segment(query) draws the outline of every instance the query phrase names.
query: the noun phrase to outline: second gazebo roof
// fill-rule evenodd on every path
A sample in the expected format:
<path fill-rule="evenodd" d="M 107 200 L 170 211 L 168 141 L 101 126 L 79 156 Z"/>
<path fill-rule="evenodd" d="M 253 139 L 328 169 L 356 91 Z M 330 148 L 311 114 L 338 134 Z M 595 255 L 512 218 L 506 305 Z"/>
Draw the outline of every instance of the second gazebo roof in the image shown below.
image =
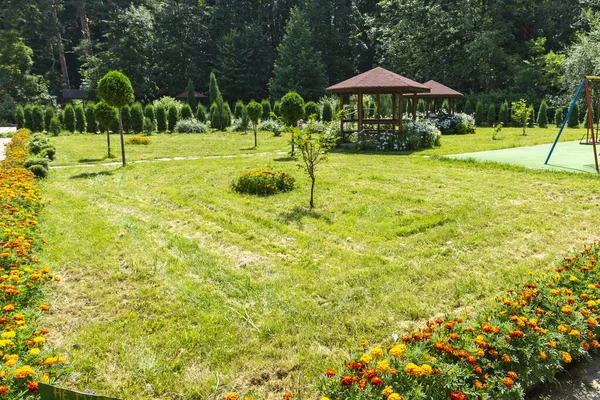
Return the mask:
<path fill-rule="evenodd" d="M 392 72 L 380 67 L 378 67 L 368 71 L 327 88 L 326 91 L 333 93 L 355 93 L 359 91 L 366 93 L 374 93 L 378 92 L 385 93 L 422 93 L 431 91 L 428 87 L 420 83 Z"/>
<path fill-rule="evenodd" d="M 423 84 L 429 88 L 430 88 L 430 92 L 426 93 L 422 93 L 418 94 L 419 97 L 436 98 L 454 98 L 463 97 L 463 94 L 440 83 L 433 80 L 431 80 Z"/>

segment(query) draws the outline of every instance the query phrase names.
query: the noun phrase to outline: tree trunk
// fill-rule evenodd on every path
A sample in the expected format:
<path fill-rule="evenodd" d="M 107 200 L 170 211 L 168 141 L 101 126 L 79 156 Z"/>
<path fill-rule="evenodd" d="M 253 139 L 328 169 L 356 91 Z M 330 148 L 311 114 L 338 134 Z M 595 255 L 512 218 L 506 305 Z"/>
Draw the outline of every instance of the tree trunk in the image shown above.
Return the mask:
<path fill-rule="evenodd" d="M 126 164 L 125 148 L 124 143 L 124 139 L 122 123 L 122 107 L 120 107 L 119 110 L 119 128 L 121 143 L 122 159 L 122 163 L 124 167 Z"/>
<path fill-rule="evenodd" d="M 109 130 L 106 130 L 107 138 L 108 153 L 107 154 L 108 158 L 111 158 L 111 149 L 110 138 L 110 134 Z"/>
<path fill-rule="evenodd" d="M 255 123 L 254 136 L 254 147 L 257 148 L 257 130 L 256 125 Z"/>
<path fill-rule="evenodd" d="M 60 22 L 57 15 L 56 2 L 53 0 L 51 7 L 51 12 L 54 20 L 56 31 L 56 37 L 58 49 L 59 59 L 61 67 L 61 72 L 63 76 L 63 82 L 64 88 L 68 89 L 70 88 L 68 72 L 63 43 L 62 42 L 61 27 Z"/>
<path fill-rule="evenodd" d="M 78 11 L 80 20 L 83 40 L 87 42 L 84 47 L 84 54 L 88 57 L 92 55 L 91 36 L 90 34 L 89 21 L 86 10 L 86 0 L 81 0 Z"/>
<path fill-rule="evenodd" d="M 310 209 L 313 209 L 314 207 L 314 194 L 315 180 L 315 176 L 311 177 L 311 183 L 310 202 Z"/>

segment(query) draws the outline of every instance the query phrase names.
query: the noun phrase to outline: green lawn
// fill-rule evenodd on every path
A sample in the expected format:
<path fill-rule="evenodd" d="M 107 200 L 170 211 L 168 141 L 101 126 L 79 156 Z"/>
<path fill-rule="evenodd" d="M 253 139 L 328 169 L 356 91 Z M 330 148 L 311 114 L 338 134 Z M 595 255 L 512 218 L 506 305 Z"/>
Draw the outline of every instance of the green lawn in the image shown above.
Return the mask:
<path fill-rule="evenodd" d="M 597 220 L 600 182 L 595 175 L 550 172 L 420 156 L 481 150 L 552 141 L 557 130 L 534 130 L 524 138 L 508 129 L 504 140 L 491 141 L 491 130 L 481 129 L 476 135 L 443 137 L 443 147 L 406 156 L 337 152 L 318 171 L 315 211 L 307 211 L 310 183 L 293 161 L 282 155 L 204 159 L 132 164 L 124 169 L 116 166 L 81 167 L 73 164 L 103 150 L 100 136 L 75 136 L 54 138 L 60 162 L 74 166 L 51 170 L 41 189 L 54 202 L 44 210 L 40 220 L 48 245 L 40 258 L 65 278 L 51 296 L 51 342 L 73 358 L 75 373 L 63 385 L 129 399 L 222 399 L 228 391 L 250 392 L 258 398 L 280 399 L 283 391 L 290 390 L 299 398 L 315 398 L 313 383 L 326 367 L 336 367 L 363 337 L 374 343 L 382 342 L 403 329 L 445 312 L 465 315 L 491 300 L 529 271 L 551 271 L 554 260 L 600 236 Z M 257 150 L 243 150 L 252 137 L 230 134 L 152 136 L 153 144 L 139 149 L 129 146 L 131 159 L 260 152 L 287 148 L 288 137 L 272 138 L 263 133 Z M 296 190 L 267 198 L 230 193 L 228 183 L 243 170 L 264 167 L 283 169 L 298 178 Z M 567 139 L 579 138 L 584 130 L 567 131 Z M 86 143 L 98 140 L 98 148 L 88 153 Z"/>

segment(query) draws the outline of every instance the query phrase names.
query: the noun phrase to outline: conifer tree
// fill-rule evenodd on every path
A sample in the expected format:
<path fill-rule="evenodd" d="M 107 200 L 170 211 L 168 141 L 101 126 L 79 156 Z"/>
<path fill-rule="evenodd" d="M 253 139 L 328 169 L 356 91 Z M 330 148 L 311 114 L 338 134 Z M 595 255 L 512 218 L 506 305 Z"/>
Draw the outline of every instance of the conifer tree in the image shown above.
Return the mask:
<path fill-rule="evenodd" d="M 163 104 L 158 104 L 156 108 L 155 107 L 156 120 L 156 124 L 158 132 L 165 132 L 167 129 L 167 117 L 165 108 Z"/>
<path fill-rule="evenodd" d="M 131 129 L 133 133 L 142 133 L 144 129 L 144 118 L 143 111 L 142 107 L 140 103 L 135 103 L 131 108 Z"/>
<path fill-rule="evenodd" d="M 79 133 L 83 133 L 86 132 L 86 121 L 84 109 L 82 104 L 77 104 L 75 107 L 75 115 L 76 129 Z"/>
<path fill-rule="evenodd" d="M 478 101 L 476 105 L 475 118 L 475 122 L 476 126 L 482 126 L 485 118 L 484 110 L 484 106 L 482 102 L 483 101 Z"/>
<path fill-rule="evenodd" d="M 210 72 L 209 85 L 209 103 L 212 107 L 212 104 L 216 101 L 218 88 L 216 78 L 216 76 L 214 72 Z"/>
<path fill-rule="evenodd" d="M 570 128 L 578 128 L 579 126 L 579 108 L 578 103 L 575 103 L 575 105 L 571 113 L 567 122 L 567 126 Z"/>
<path fill-rule="evenodd" d="M 542 100 L 539 111 L 538 112 L 537 123 L 540 128 L 547 128 L 548 126 L 547 108 L 547 104 L 545 100 Z"/>
<path fill-rule="evenodd" d="M 187 103 L 190 107 L 193 113 L 194 112 L 195 112 L 197 105 L 195 94 L 194 86 L 192 80 L 190 79 L 188 80 L 187 91 Z"/>
<path fill-rule="evenodd" d="M 126 105 L 121 108 L 121 114 L 123 129 L 125 133 L 130 133 L 131 131 L 131 107 L 128 105 Z"/>
<path fill-rule="evenodd" d="M 32 116 L 33 106 L 30 104 L 26 104 L 25 108 L 24 109 L 24 127 L 30 130 L 33 130 L 33 123 Z"/>
<path fill-rule="evenodd" d="M 21 129 L 25 128 L 25 116 L 23 108 L 21 105 L 18 105 L 15 111 L 15 120 L 17 127 L 17 129 Z"/>
<path fill-rule="evenodd" d="M 155 130 L 157 125 L 156 122 L 155 110 L 152 104 L 148 103 L 144 108 L 144 117 L 145 123 L 148 128 L 152 132 Z"/>
<path fill-rule="evenodd" d="M 95 106 L 93 102 L 88 102 L 86 105 L 85 111 L 87 126 L 86 130 L 90 133 L 96 133 L 98 130 L 98 125 L 95 116 Z"/>
<path fill-rule="evenodd" d="M 196 115 L 196 119 L 201 122 L 206 122 L 206 110 L 203 105 L 199 104 L 198 103 Z"/>
<path fill-rule="evenodd" d="M 498 119 L 498 123 L 502 123 L 504 127 L 507 127 L 509 123 L 509 112 L 507 99 L 501 104 Z"/>
<path fill-rule="evenodd" d="M 171 104 L 168 110 L 167 123 L 168 121 L 168 130 L 173 133 L 175 126 L 179 120 L 179 112 L 176 105 L 175 104 Z"/>
<path fill-rule="evenodd" d="M 222 131 L 231 124 L 231 112 L 228 104 L 224 102 L 217 83 L 214 73 L 211 73 L 210 90 L 214 91 L 215 101 L 211 104 L 210 115 L 211 123 L 211 127 Z"/>
<path fill-rule="evenodd" d="M 331 105 L 328 101 L 323 104 L 322 111 L 322 120 L 325 122 L 330 122 L 333 118 L 333 113 Z"/>
<path fill-rule="evenodd" d="M 529 112 L 527 120 L 527 126 L 531 128 L 535 127 L 534 126 L 535 120 L 535 109 L 533 104 L 530 104 L 529 108 L 528 106 L 528 112 Z"/>
<path fill-rule="evenodd" d="M 488 109 L 488 119 L 487 117 L 488 126 L 494 126 L 496 123 L 496 112 L 495 105 L 493 104 L 491 104 Z"/>
<path fill-rule="evenodd" d="M 67 130 L 72 133 L 74 133 L 76 129 L 75 120 L 75 113 L 74 109 L 71 104 L 69 104 L 65 107 L 64 114 L 64 125 L 66 129 Z"/>
<path fill-rule="evenodd" d="M 45 108 L 44 115 L 44 119 L 45 123 L 44 123 L 46 130 L 49 130 L 50 125 L 51 121 L 56 115 L 54 108 L 52 105 L 47 105 Z"/>
<path fill-rule="evenodd" d="M 234 110 L 234 118 L 237 119 L 238 119 L 242 117 L 242 113 L 244 108 L 244 104 L 242 100 L 238 100 L 235 105 Z"/>
<path fill-rule="evenodd" d="M 560 127 L 562 124 L 564 120 L 563 110 L 562 107 L 557 107 L 554 114 L 554 122 L 556 127 Z"/>
<path fill-rule="evenodd" d="M 193 115 L 192 109 L 189 104 L 186 103 L 182 105 L 181 110 L 181 119 L 190 119 L 194 116 Z"/>
<path fill-rule="evenodd" d="M 472 106 L 470 100 L 467 100 L 465 104 L 464 113 L 469 115 L 473 114 Z"/>
<path fill-rule="evenodd" d="M 38 104 L 38 105 L 34 106 L 32 110 L 32 132 L 43 132 L 44 130 L 44 118 L 42 106 Z"/>
<path fill-rule="evenodd" d="M 270 115 L 272 111 L 271 105 L 269 100 L 268 99 L 264 99 L 261 103 L 262 109 L 263 115 L 262 113 L 262 118 L 263 120 L 267 120 L 270 119 Z"/>

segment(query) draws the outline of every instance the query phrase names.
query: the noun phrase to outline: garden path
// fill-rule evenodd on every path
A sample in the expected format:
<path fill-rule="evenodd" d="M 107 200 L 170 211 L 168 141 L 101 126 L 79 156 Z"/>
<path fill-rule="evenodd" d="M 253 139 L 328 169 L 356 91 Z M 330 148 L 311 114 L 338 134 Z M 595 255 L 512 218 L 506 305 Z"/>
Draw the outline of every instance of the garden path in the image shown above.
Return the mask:
<path fill-rule="evenodd" d="M 5 157 L 5 145 L 9 143 L 11 139 L 9 138 L 0 138 L 0 160 L 3 160 Z"/>
<path fill-rule="evenodd" d="M 533 399 L 538 400 L 600 400 L 600 357 L 594 356 L 590 361 L 583 361 L 577 364 L 572 368 L 564 372 L 558 376 L 558 386 L 551 384 L 546 385 Z"/>

